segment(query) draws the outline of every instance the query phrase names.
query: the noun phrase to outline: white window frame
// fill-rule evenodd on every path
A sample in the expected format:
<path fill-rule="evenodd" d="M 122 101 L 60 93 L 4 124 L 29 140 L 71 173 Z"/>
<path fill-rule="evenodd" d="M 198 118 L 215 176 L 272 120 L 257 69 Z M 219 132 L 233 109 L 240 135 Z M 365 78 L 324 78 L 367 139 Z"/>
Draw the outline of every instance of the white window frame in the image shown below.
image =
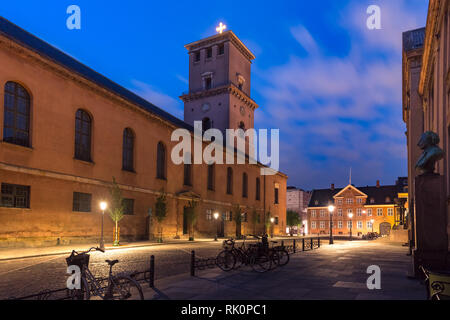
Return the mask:
<path fill-rule="evenodd" d="M 378 208 L 377 211 L 377 216 L 384 216 L 384 213 L 382 208 Z M 381 211 L 381 215 L 380 213 Z"/>

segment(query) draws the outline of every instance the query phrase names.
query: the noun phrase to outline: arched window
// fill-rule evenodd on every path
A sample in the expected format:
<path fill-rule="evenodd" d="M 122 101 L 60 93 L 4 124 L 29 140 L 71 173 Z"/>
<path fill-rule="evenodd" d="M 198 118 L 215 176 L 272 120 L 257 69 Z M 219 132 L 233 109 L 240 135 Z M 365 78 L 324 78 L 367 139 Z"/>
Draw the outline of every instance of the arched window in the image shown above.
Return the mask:
<path fill-rule="evenodd" d="M 212 128 L 212 122 L 210 118 L 204 118 L 202 121 L 202 125 L 203 131 L 206 131 Z"/>
<path fill-rule="evenodd" d="M 190 153 L 186 153 L 185 155 L 184 164 L 184 185 L 188 186 L 192 186 L 192 157 Z"/>
<path fill-rule="evenodd" d="M 256 178 L 256 200 L 260 200 L 260 178 Z"/>
<path fill-rule="evenodd" d="M 215 172 L 215 168 L 214 164 L 210 164 L 212 165 L 208 165 L 208 171 L 207 184 L 208 190 L 213 191 L 214 191 L 214 182 L 215 176 L 214 178 Z"/>
<path fill-rule="evenodd" d="M 75 158 L 79 160 L 86 161 L 91 161 L 91 144 L 92 124 L 92 120 L 89 114 L 86 111 L 79 109 L 76 114 L 75 139 Z"/>
<path fill-rule="evenodd" d="M 227 194 L 230 194 L 230 196 L 233 192 L 233 171 L 231 167 L 228 167 L 227 172 Z"/>
<path fill-rule="evenodd" d="M 159 179 L 166 180 L 166 149 L 163 143 L 159 141 L 157 148 L 157 178 Z"/>
<path fill-rule="evenodd" d="M 133 172 L 134 170 L 134 143 L 135 137 L 133 132 L 131 128 L 126 128 L 123 133 L 123 170 Z"/>
<path fill-rule="evenodd" d="M 248 196 L 248 177 L 247 173 L 243 173 L 242 190 L 242 196 L 245 198 L 249 197 Z"/>
<path fill-rule="evenodd" d="M 6 142 L 27 147 L 30 147 L 30 96 L 25 88 L 19 84 L 14 82 L 6 82 L 4 90 L 4 129 L 3 140 Z"/>

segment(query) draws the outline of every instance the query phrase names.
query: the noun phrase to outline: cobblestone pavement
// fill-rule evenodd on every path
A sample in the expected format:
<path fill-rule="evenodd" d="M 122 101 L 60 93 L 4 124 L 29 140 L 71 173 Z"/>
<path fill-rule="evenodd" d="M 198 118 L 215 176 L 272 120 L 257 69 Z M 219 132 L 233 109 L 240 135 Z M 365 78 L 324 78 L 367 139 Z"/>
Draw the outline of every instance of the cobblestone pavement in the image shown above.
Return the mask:
<path fill-rule="evenodd" d="M 426 299 L 426 288 L 417 280 L 408 279 L 407 274 L 409 270 L 411 258 L 406 256 L 408 250 L 400 245 L 380 242 L 353 241 L 355 242 L 338 242 L 333 246 L 325 245 L 318 250 L 299 253 L 291 256 L 291 262 L 286 267 L 264 274 L 257 274 L 246 270 L 229 273 L 221 272 L 217 269 L 199 273 L 197 277 L 182 276 L 156 281 L 156 290 L 146 289 L 146 299 L 210 300 L 228 300 L 232 299 L 259 300 L 263 299 L 272 300 L 282 299 L 303 300 L 421 300 Z M 367 268 L 372 265 L 378 265 L 381 269 L 381 290 L 369 290 L 366 284 L 368 277 Z"/>
<path fill-rule="evenodd" d="M 160 279 L 170 276 L 189 273 L 190 259 L 191 250 L 196 250 L 197 257 L 207 257 L 216 256 L 220 249 L 221 243 L 205 242 L 186 244 L 170 244 L 159 246 L 120 249 L 108 251 L 104 254 L 97 252 L 91 254 L 90 268 L 95 276 L 104 277 L 108 275 L 109 268 L 105 262 L 106 259 L 119 259 L 120 263 L 114 267 L 114 273 L 125 271 L 132 271 L 136 270 L 143 271 L 149 268 L 150 255 L 155 255 L 155 278 Z M 6 299 L 10 297 L 19 297 L 41 292 L 46 289 L 56 289 L 65 288 L 67 278 L 66 271 L 67 267 L 65 259 L 68 255 L 62 255 L 20 259 L 16 260 L 0 261 L 0 299 Z"/>

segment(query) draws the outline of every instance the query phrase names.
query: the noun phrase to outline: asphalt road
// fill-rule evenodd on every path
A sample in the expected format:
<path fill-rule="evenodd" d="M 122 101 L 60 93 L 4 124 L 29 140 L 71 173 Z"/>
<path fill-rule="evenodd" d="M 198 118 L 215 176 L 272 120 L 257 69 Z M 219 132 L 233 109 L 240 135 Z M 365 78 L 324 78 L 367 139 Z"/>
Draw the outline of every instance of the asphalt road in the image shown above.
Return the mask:
<path fill-rule="evenodd" d="M 216 256 L 221 249 L 221 242 L 216 243 L 206 242 L 207 243 L 171 244 L 140 248 L 132 248 L 112 250 L 105 253 L 96 252 L 91 254 L 90 263 L 90 269 L 96 277 L 104 277 L 108 275 L 109 267 L 104 261 L 117 259 L 121 262 L 114 266 L 113 272 L 134 271 L 143 271 L 149 268 L 151 254 L 155 256 L 155 280 L 184 273 L 189 273 L 191 251 L 195 249 L 197 257 L 204 258 Z M 41 292 L 47 289 L 52 290 L 66 287 L 67 275 L 66 255 L 61 255 L 5 261 L 0 261 L 0 299 L 7 299 L 11 297 L 20 297 Z"/>

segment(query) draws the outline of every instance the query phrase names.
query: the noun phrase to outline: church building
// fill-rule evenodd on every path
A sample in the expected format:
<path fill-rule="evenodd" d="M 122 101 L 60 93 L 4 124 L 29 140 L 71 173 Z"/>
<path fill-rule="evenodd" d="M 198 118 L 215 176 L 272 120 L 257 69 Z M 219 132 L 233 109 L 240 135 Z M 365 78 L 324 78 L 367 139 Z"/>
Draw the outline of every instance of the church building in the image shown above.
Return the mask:
<path fill-rule="evenodd" d="M 251 66 L 254 56 L 231 30 L 187 45 L 189 56 L 189 91 L 180 97 L 185 102 L 184 122 L 98 73 L 0 16 L 0 247 L 15 246 L 39 246 L 61 244 L 96 242 L 100 238 L 102 215 L 99 205 L 102 200 L 111 203 L 110 191 L 114 177 L 124 197 L 125 218 L 120 222 L 121 241 L 152 240 L 161 229 L 164 238 L 187 238 L 189 231 L 186 209 L 193 200 L 196 204 L 195 237 L 234 236 L 238 234 L 263 233 L 272 220 L 274 234 L 283 234 L 286 229 L 286 175 L 280 172 L 273 175 L 261 175 L 261 169 L 267 168 L 260 163 L 232 164 L 174 164 L 171 159 L 171 151 L 177 143 L 171 141 L 172 131 L 182 128 L 194 133 L 194 121 L 202 121 L 203 129 L 216 128 L 223 132 L 227 129 L 250 129 L 254 127 L 254 114 L 258 106 L 251 98 Z M 163 193 L 167 194 L 167 217 L 160 226 L 154 217 L 156 199 Z M 105 240 L 112 242 L 114 224 L 105 211 Z M 236 220 L 236 208 L 240 209 L 241 217 Z M 215 220 L 214 213 L 219 213 L 219 219 Z"/>

